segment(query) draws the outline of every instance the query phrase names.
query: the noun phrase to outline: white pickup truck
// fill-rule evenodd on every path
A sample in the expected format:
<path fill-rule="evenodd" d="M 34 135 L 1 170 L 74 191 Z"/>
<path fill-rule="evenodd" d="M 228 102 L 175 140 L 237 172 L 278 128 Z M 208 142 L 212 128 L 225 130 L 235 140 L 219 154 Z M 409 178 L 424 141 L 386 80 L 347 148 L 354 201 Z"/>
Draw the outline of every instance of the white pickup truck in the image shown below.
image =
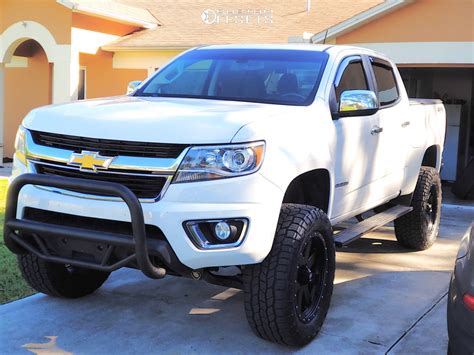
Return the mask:
<path fill-rule="evenodd" d="M 438 234 L 441 202 L 440 168 L 445 134 L 445 109 L 439 100 L 409 100 L 396 66 L 384 55 L 360 48 L 325 45 L 228 45 L 196 48 L 183 53 L 138 86 L 136 90 L 126 96 L 82 101 L 34 109 L 26 116 L 17 134 L 13 173 L 8 193 L 4 236 L 6 245 L 16 254 L 24 277 L 33 288 L 49 295 L 74 298 L 86 295 L 99 288 L 111 272 L 125 266 L 140 269 L 149 277 L 159 279 L 170 273 L 245 290 L 245 309 L 250 326 L 260 337 L 289 346 L 302 346 L 314 338 L 322 326 L 330 304 L 335 271 L 335 246 L 344 246 L 375 228 L 394 220 L 396 238 L 404 247 L 419 250 L 432 246 Z M 359 222 L 335 234 L 332 227 L 355 216 Z"/>

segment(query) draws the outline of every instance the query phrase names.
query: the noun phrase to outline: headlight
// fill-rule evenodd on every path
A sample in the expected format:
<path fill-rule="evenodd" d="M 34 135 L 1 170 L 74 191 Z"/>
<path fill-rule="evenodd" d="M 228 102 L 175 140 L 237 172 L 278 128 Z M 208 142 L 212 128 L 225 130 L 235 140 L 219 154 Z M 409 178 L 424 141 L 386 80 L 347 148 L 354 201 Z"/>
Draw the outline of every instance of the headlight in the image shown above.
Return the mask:
<path fill-rule="evenodd" d="M 27 130 L 21 125 L 20 125 L 16 135 L 14 149 L 15 147 L 15 155 L 18 160 L 24 164 L 26 164 L 26 134 Z"/>
<path fill-rule="evenodd" d="M 199 146 L 191 148 L 186 155 L 181 164 L 176 175 L 174 182 L 191 182 L 240 176 L 251 174 L 257 171 L 260 167 L 263 160 L 265 147 L 265 143 L 261 141 L 251 143 L 216 146 Z"/>

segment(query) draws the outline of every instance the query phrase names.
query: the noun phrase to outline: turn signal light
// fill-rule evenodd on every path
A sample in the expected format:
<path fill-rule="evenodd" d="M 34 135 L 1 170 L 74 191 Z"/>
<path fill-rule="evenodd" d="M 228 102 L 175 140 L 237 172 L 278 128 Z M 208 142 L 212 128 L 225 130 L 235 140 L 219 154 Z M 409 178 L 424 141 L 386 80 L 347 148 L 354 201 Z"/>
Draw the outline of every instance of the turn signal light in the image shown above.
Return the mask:
<path fill-rule="evenodd" d="M 463 298 L 463 301 L 466 306 L 469 310 L 474 311 L 474 296 L 468 295 L 470 294 L 465 294 Z"/>

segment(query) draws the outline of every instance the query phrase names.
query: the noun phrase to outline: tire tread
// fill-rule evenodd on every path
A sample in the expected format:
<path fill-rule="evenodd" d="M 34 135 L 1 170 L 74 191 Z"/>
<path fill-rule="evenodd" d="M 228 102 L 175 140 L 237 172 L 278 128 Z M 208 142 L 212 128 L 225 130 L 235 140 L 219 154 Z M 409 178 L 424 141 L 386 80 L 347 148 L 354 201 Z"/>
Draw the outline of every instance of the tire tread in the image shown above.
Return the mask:
<path fill-rule="evenodd" d="M 412 201 L 413 211 L 399 218 L 394 222 L 396 238 L 399 243 L 405 247 L 416 250 L 425 250 L 432 246 L 436 238 L 439 227 L 439 222 L 438 222 L 434 232 L 436 234 L 435 238 L 429 238 L 424 230 L 422 220 L 421 213 L 422 206 L 424 202 L 428 198 L 432 184 L 437 184 L 441 195 L 441 190 L 439 176 L 437 170 L 431 167 L 422 167 L 419 174 L 418 181 L 413 196 Z M 438 196 L 438 204 L 440 207 L 441 201 L 441 196 Z"/>
<path fill-rule="evenodd" d="M 273 246 L 268 256 L 262 263 L 245 267 L 244 274 L 245 311 L 251 328 L 259 336 L 267 340 L 281 344 L 292 346 L 304 345 L 316 335 L 320 327 L 316 331 L 314 335 L 308 339 L 298 339 L 294 331 L 296 326 L 294 318 L 288 311 L 290 302 L 280 295 L 288 292 L 285 284 L 291 269 L 294 256 L 294 251 L 314 221 L 322 221 L 326 227 L 325 232 L 332 234 L 329 221 L 326 215 L 323 211 L 310 206 L 294 204 L 284 204 L 282 207 Z M 327 309 L 323 316 L 323 321 L 326 314 Z"/>
<path fill-rule="evenodd" d="M 53 263 L 43 260 L 32 254 L 27 253 L 18 256 L 18 264 L 23 277 L 32 288 L 41 293 L 56 297 L 73 298 L 82 297 L 96 291 L 107 279 L 110 273 L 94 270 L 81 269 L 80 272 L 69 274 L 66 270 L 65 265 Z"/>

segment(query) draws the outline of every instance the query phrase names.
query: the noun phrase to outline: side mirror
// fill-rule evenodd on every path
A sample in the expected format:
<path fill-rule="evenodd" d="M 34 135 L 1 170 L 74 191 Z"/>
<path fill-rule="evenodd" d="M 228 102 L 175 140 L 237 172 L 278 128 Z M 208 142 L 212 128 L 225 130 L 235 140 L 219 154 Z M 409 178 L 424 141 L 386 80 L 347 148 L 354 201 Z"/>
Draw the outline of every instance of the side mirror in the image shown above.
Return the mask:
<path fill-rule="evenodd" d="M 136 81 L 132 81 L 128 83 L 127 88 L 127 94 L 129 94 L 136 90 L 136 89 L 141 83 L 141 81 L 137 80 Z"/>
<path fill-rule="evenodd" d="M 348 90 L 341 93 L 340 101 L 338 111 L 338 117 L 356 116 L 360 116 L 371 115 L 377 112 L 379 108 L 378 101 L 376 95 L 373 91 L 367 90 Z"/>

